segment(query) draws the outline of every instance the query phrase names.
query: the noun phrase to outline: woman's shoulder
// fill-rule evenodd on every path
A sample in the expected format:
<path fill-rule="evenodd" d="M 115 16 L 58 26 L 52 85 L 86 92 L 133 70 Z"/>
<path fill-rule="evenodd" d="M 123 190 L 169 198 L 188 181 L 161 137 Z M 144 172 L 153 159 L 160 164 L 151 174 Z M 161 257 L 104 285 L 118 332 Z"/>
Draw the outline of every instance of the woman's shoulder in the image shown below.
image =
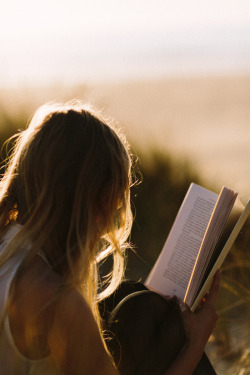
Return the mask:
<path fill-rule="evenodd" d="M 47 305 L 51 299 L 51 303 L 55 298 L 59 290 L 63 284 L 62 278 L 52 270 L 46 262 L 39 256 L 35 256 L 32 260 L 28 262 L 24 262 L 19 269 L 14 280 L 13 287 L 13 291 L 12 295 L 15 302 L 23 303 L 23 307 L 27 305 L 30 306 L 30 310 L 34 309 L 40 310 L 43 305 Z"/>
<path fill-rule="evenodd" d="M 43 257 L 37 256 L 26 264 L 24 263 L 17 274 L 14 280 L 11 295 L 11 302 L 16 305 L 16 311 L 22 311 L 26 314 L 29 322 L 32 322 L 32 317 L 36 317 L 41 320 L 47 320 L 48 325 L 54 315 L 60 310 L 60 316 L 65 318 L 70 316 L 74 310 L 74 318 L 76 319 L 75 311 L 79 311 L 79 313 L 90 310 L 86 301 L 80 292 L 75 287 L 67 285 L 64 279 L 52 269 Z"/>

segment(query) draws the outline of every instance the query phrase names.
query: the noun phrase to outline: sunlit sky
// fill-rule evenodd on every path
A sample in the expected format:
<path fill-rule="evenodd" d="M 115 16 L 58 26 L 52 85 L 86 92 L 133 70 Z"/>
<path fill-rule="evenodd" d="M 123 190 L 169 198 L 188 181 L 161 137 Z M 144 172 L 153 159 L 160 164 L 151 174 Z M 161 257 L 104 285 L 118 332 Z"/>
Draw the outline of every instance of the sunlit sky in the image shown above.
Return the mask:
<path fill-rule="evenodd" d="M 23 84 L 46 84 L 61 80 L 67 83 L 82 81 L 156 75 L 204 70 L 250 69 L 250 0 L 244 0 L 173 0 L 91 0 L 87 1 L 81 0 L 45 0 L 41 1 L 31 0 L 8 0 L 1 5 L 0 20 L 0 86 L 17 86 Z"/>

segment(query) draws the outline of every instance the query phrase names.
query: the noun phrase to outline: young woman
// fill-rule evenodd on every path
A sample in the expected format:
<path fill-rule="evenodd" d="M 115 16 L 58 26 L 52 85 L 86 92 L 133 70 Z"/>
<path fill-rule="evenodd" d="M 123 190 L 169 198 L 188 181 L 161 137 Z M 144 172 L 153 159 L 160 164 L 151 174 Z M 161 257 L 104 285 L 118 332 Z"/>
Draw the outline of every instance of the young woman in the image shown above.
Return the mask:
<path fill-rule="evenodd" d="M 131 158 L 126 140 L 118 130 L 98 113 L 76 101 L 70 103 L 45 105 L 36 112 L 27 129 L 18 134 L 12 154 L 1 182 L 0 191 L 0 314 L 1 329 L 0 334 L 0 371 L 2 375 L 50 374 L 79 375 L 114 375 L 119 373 L 106 347 L 98 305 L 99 301 L 114 292 L 122 279 L 124 268 L 124 252 L 132 221 L 130 206 Z M 196 314 L 186 311 L 183 316 L 187 339 L 173 362 L 164 371 L 165 375 L 191 374 L 199 361 L 216 321 L 215 303 L 218 287 L 218 275 L 205 302 Z M 98 265 L 103 259 L 113 254 L 113 268 L 106 287 L 101 286 Z"/>

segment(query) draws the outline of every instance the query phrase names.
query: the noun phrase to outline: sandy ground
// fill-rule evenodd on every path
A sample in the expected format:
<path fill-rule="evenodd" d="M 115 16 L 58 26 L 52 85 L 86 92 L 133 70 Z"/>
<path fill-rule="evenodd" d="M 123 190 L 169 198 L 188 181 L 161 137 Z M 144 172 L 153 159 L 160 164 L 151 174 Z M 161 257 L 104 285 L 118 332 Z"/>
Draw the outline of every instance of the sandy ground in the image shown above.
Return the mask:
<path fill-rule="evenodd" d="M 59 84 L 53 87 L 34 90 L 27 87 L 18 91 L 0 91 L 0 102 L 7 104 L 12 110 L 18 106 L 34 109 L 45 101 L 59 99 L 69 99 L 76 97 L 86 100 L 101 108 L 116 119 L 124 129 L 130 141 L 138 147 L 148 149 L 157 147 L 163 151 L 172 152 L 179 158 L 187 157 L 206 181 L 220 189 L 221 185 L 226 185 L 238 191 L 244 202 L 250 195 L 250 74 L 240 76 L 231 76 L 183 78 L 167 78 L 156 80 L 135 81 L 131 82 L 88 85 L 70 88 Z"/>
<path fill-rule="evenodd" d="M 97 105 L 102 106 L 120 122 L 131 140 L 146 149 L 157 145 L 162 151 L 173 152 L 178 158 L 187 157 L 202 175 L 204 179 L 218 187 L 226 185 L 239 191 L 243 201 L 250 197 L 250 76 L 240 77 L 222 77 L 174 79 L 168 79 L 157 81 L 137 82 L 117 85 L 101 86 L 93 88 L 91 94 Z"/>

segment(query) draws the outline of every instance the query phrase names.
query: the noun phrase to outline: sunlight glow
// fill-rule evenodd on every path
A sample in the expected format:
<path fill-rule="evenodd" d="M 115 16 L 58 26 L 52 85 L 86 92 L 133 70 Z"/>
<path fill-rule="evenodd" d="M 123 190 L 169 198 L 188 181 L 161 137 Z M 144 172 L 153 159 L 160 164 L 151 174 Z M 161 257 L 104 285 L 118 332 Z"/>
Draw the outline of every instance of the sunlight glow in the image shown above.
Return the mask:
<path fill-rule="evenodd" d="M 173 1 L 161 0 L 107 0 L 103 1 L 97 0 L 60 0 L 41 0 L 10 0 L 2 5 L 0 17 L 0 83 L 8 84 L 30 80 L 51 80 L 53 76 L 57 79 L 66 75 L 70 81 L 77 70 L 81 73 L 83 78 L 92 77 L 101 75 L 103 62 L 104 75 L 117 71 L 126 69 L 125 64 L 128 60 L 132 71 L 134 62 L 130 59 L 137 54 L 138 61 L 150 62 L 150 60 L 159 59 L 158 63 L 150 69 L 154 71 L 166 64 L 159 57 L 182 49 L 183 53 L 191 48 L 198 48 L 215 45 L 218 50 L 231 45 L 249 51 L 250 47 L 249 39 L 250 29 L 249 17 L 250 11 L 250 2 L 246 0 L 213 0 L 207 1 L 193 0 L 185 1 L 177 0 Z M 142 71 L 139 66 L 135 66 L 135 70 Z"/>

